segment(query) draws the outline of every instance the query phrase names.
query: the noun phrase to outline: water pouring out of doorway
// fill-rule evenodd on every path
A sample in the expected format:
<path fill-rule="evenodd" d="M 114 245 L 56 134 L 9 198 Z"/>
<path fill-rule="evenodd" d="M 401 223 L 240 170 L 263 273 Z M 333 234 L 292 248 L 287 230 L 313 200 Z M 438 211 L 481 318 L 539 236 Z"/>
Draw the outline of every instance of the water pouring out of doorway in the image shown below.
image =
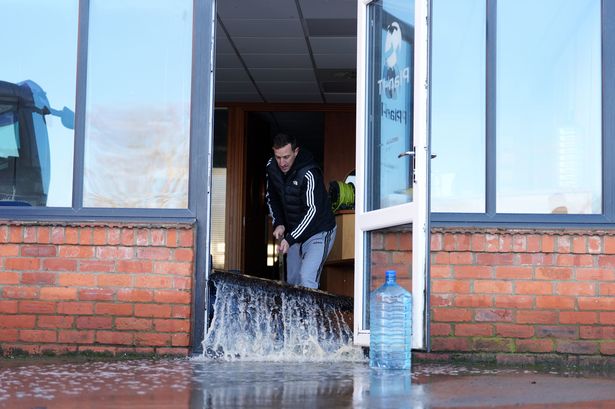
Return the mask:
<path fill-rule="evenodd" d="M 204 356 L 210 359 L 268 361 L 364 361 L 365 357 L 362 349 L 353 345 L 351 324 L 352 318 L 353 302 L 351 298 L 335 295 L 321 291 L 283 284 L 278 282 L 234 273 L 215 272 L 210 277 L 213 312 L 210 325 L 203 342 Z"/>

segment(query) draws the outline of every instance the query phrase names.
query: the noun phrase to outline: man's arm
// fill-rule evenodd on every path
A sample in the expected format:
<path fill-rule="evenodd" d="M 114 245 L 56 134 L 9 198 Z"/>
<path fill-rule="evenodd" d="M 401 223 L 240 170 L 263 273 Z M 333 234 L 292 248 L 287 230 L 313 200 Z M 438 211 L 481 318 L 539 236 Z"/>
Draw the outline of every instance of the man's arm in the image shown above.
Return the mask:
<path fill-rule="evenodd" d="M 302 203 L 307 209 L 301 221 L 296 228 L 285 235 L 285 240 L 288 242 L 289 246 L 299 241 L 303 241 L 308 238 L 306 232 L 310 231 L 310 227 L 315 221 L 315 216 L 317 212 L 316 204 L 318 197 L 315 195 L 322 194 L 320 187 L 323 184 L 319 174 L 312 169 L 310 169 L 305 174 L 302 187 L 303 192 L 302 197 Z"/>

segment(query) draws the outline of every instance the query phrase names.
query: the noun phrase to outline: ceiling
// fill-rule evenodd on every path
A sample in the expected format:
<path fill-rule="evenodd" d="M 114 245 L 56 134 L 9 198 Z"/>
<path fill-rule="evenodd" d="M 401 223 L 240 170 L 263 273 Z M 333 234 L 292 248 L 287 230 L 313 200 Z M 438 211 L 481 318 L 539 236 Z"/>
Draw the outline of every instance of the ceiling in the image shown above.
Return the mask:
<path fill-rule="evenodd" d="M 216 102 L 316 103 L 354 103 L 356 86 L 356 22 L 357 0 L 217 0 L 215 95 Z"/>

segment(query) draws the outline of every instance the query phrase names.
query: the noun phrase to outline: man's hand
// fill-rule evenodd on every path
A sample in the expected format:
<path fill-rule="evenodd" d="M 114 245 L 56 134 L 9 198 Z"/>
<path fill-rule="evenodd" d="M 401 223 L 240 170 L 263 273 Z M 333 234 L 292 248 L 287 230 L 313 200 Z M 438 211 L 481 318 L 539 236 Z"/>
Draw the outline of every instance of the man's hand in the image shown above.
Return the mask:
<path fill-rule="evenodd" d="M 285 226 L 283 225 L 278 225 L 273 232 L 273 235 L 276 240 L 279 240 L 283 238 L 284 236 L 285 230 Z"/>
<path fill-rule="evenodd" d="M 278 247 L 278 251 L 283 254 L 285 254 L 288 252 L 289 246 L 288 242 L 284 239 L 283 239 L 279 245 Z"/>

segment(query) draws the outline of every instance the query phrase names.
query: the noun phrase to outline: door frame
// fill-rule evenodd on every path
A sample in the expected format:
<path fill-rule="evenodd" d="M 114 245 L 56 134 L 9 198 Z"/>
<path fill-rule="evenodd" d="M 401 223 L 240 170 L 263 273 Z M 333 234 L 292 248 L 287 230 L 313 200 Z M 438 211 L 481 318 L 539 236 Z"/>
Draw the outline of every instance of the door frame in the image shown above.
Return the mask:
<path fill-rule="evenodd" d="M 429 295 L 428 290 L 429 220 L 429 158 L 431 157 L 429 145 L 429 79 L 428 75 L 429 47 L 429 20 L 430 0 L 415 0 L 414 76 L 413 81 L 414 114 L 413 135 L 415 162 L 413 189 L 413 202 L 372 211 L 365 211 L 366 197 L 365 171 L 367 136 L 367 80 L 369 76 L 367 60 L 368 34 L 368 8 L 372 0 L 357 0 L 357 98 L 356 107 L 357 117 L 356 128 L 357 132 L 356 155 L 355 245 L 354 314 L 354 341 L 357 345 L 368 346 L 370 333 L 365 324 L 366 285 L 366 252 L 365 233 L 378 229 L 412 223 L 412 293 L 413 297 L 412 320 L 412 349 L 424 349 L 428 343 L 428 322 L 426 315 Z"/>

